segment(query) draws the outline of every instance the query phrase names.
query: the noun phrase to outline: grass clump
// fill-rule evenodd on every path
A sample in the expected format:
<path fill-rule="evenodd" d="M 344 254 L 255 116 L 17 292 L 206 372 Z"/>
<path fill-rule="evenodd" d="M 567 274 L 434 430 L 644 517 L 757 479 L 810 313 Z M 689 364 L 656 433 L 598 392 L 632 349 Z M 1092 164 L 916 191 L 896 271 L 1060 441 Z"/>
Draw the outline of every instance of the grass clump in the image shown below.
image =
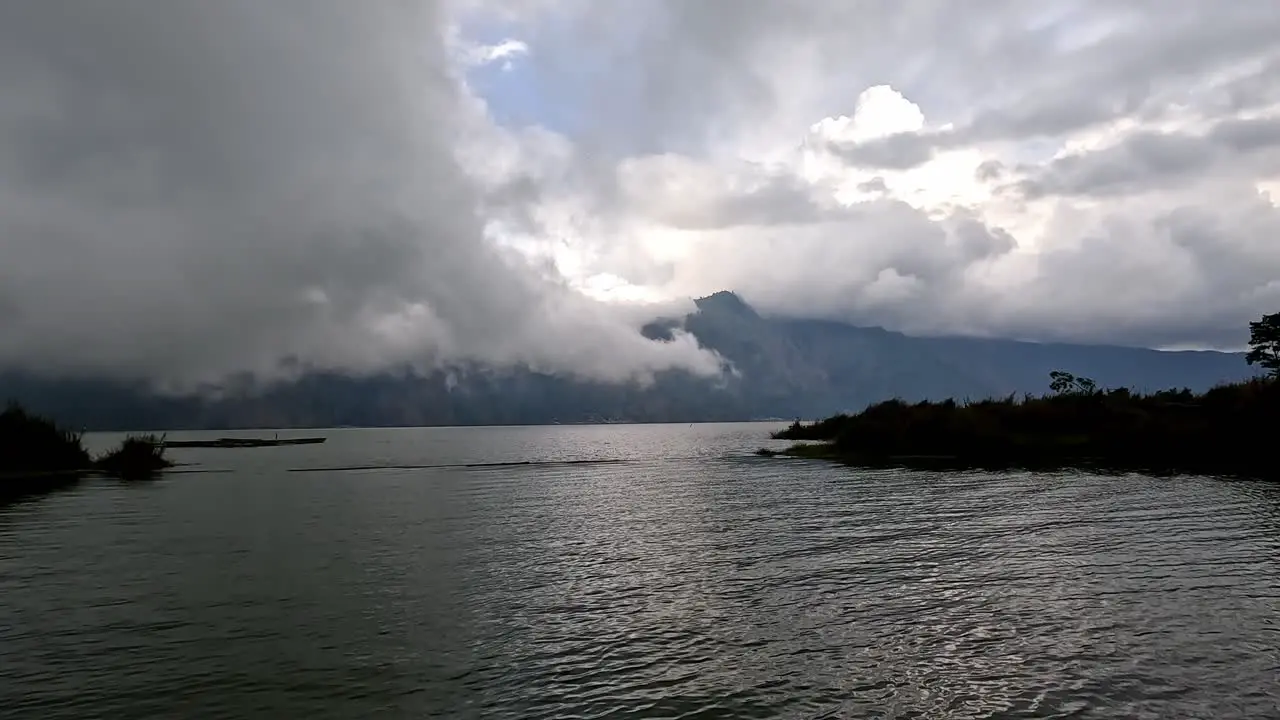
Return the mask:
<path fill-rule="evenodd" d="M 166 458 L 163 440 L 153 435 L 127 437 L 119 447 L 100 457 L 95 463 L 95 467 L 103 471 L 128 479 L 138 479 L 150 477 L 162 470 L 171 467 L 173 463 Z"/>

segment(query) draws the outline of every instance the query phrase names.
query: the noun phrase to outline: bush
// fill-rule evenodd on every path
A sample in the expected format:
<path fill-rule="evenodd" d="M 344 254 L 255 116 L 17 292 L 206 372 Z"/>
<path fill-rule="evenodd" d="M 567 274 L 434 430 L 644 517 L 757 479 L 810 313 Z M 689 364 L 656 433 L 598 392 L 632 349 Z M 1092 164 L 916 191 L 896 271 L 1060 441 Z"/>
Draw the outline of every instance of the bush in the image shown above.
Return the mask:
<path fill-rule="evenodd" d="M 80 434 L 64 430 L 51 421 L 28 413 L 16 404 L 10 404 L 0 415 L 0 473 L 9 474 L 66 472 L 82 470 L 90 466 L 90 456 L 83 446 Z"/>
<path fill-rule="evenodd" d="M 831 441 L 838 455 L 855 462 L 904 464 L 904 458 L 949 458 L 960 466 L 983 467 L 1082 465 L 1126 469 L 1264 475 L 1275 472 L 1270 440 L 1280 423 L 1280 380 L 1258 379 L 1247 382 L 1220 386 L 1198 395 L 1186 390 L 1170 390 L 1142 396 L 1124 389 L 1107 391 L 1059 384 L 1058 393 L 1039 397 L 991 399 L 961 404 L 951 401 L 908 404 L 896 399 L 876 404 L 855 415 L 842 415 L 809 425 L 797 424 L 774 435 L 783 439 Z"/>
<path fill-rule="evenodd" d="M 162 470 L 172 466 L 171 462 L 164 457 L 164 446 L 162 440 L 152 435 L 128 437 L 122 442 L 121 446 L 98 459 L 95 465 L 101 470 L 115 474 L 127 479 L 137 479 L 149 477 Z"/>

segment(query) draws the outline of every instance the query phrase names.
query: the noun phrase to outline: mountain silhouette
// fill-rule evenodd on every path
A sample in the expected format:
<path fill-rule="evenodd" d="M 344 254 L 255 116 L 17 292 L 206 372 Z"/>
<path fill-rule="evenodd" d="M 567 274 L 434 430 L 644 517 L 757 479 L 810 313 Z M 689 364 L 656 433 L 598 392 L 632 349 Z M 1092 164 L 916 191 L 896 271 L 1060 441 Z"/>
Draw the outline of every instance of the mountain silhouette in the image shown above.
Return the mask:
<path fill-rule="evenodd" d="M 761 316 L 737 294 L 725 291 L 696 300 L 696 311 L 682 318 L 657 319 L 642 329 L 646 337 L 661 342 L 681 328 L 728 361 L 733 371 L 719 379 L 698 378 L 682 371 L 662 371 L 649 386 L 592 382 L 519 368 L 501 369 L 465 364 L 422 377 L 403 372 L 356 378 L 333 373 L 315 374 L 255 392 L 234 393 L 215 398 L 161 396 L 141 385 L 98 380 L 56 380 L 15 372 L 0 375 L 0 396 L 15 399 L 34 411 L 52 415 L 68 425 L 90 429 L 143 429 L 514 424 L 619 421 L 656 422 L 812 418 L 856 410 L 883 399 L 974 399 L 1047 391 L 1048 373 L 1059 368 L 1094 379 L 1100 387 L 1128 387 L 1142 391 L 1184 386 L 1196 391 L 1255 375 L 1242 354 L 1207 351 L 1168 352 L 1126 347 L 1039 343 L 955 337 L 913 337 L 880 328 L 855 326 L 834 321 Z"/>

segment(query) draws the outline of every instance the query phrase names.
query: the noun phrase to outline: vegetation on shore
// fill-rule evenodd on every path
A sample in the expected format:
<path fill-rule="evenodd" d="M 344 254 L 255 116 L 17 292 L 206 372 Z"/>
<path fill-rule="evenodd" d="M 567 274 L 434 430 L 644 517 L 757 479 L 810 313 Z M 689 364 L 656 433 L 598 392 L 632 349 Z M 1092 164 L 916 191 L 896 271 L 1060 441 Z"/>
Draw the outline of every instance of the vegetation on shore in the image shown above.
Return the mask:
<path fill-rule="evenodd" d="M 1280 322 L 1279 313 L 1252 324 L 1249 361 L 1266 369 L 1270 375 L 1245 382 L 1223 385 L 1198 394 L 1185 389 L 1141 394 L 1125 389 L 1100 390 L 1092 380 L 1057 371 L 1051 374 L 1050 394 L 966 402 L 951 401 L 908 403 L 898 400 L 881 402 L 853 415 L 840 415 L 810 424 L 795 423 L 773 437 L 813 443 L 794 446 L 780 454 L 834 459 L 854 464 L 995 469 L 1075 467 L 1167 473 L 1188 472 L 1229 475 L 1272 476 L 1279 474 L 1271 445 L 1280 422 Z"/>
<path fill-rule="evenodd" d="M 127 479 L 145 477 L 172 466 L 172 462 L 165 457 L 165 447 L 162 440 L 153 435 L 129 436 L 115 449 L 110 451 L 95 461 L 95 467 L 99 470 L 117 475 Z"/>
<path fill-rule="evenodd" d="M 79 471 L 91 466 L 92 462 L 90 455 L 83 447 L 80 434 L 63 429 L 47 419 L 30 414 L 17 405 L 9 405 L 0 415 L 0 474 L 13 475 L 28 473 L 54 473 Z"/>
<path fill-rule="evenodd" d="M 64 429 L 48 419 L 28 413 L 18 405 L 10 405 L 0 413 L 0 485 L 0 492 L 22 485 L 41 485 L 93 471 L 102 472 L 130 479 L 147 477 L 172 465 L 165 457 L 163 442 L 153 436 L 127 437 L 119 447 L 95 459 L 84 447 L 81 434 Z"/>
<path fill-rule="evenodd" d="M 1104 469 L 1261 475 L 1275 472 L 1274 453 L 1269 443 L 1280 424 L 1280 383 L 1273 379 L 1259 379 L 1251 382 L 1221 386 L 1199 395 L 1181 389 L 1141 395 L 1123 389 L 958 403 L 953 400 L 909 404 L 896 400 L 879 403 L 855 415 L 841 415 L 812 424 L 796 424 L 775 434 L 778 438 L 827 444 L 795 446 L 785 454 L 838 459 L 856 464 L 990 468 L 1042 468 L 1076 466 Z"/>

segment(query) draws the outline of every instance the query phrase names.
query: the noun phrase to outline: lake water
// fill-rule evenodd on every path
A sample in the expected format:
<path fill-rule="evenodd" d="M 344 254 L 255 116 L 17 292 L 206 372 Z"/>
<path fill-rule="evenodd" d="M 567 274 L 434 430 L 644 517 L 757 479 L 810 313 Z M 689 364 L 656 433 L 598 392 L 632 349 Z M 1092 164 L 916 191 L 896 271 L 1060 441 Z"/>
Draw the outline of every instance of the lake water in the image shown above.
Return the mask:
<path fill-rule="evenodd" d="M 328 430 L 325 445 L 260 449 L 171 451 L 186 466 L 156 482 L 129 484 L 103 480 L 0 508 L 0 716 L 17 718 L 713 718 L 832 717 L 1031 718 L 1280 718 L 1280 486 L 1243 482 L 1056 474 L 944 474 L 855 470 L 822 463 L 753 457 L 773 425 Z M 487 467 L 411 467 L 520 460 L 546 463 Z"/>

